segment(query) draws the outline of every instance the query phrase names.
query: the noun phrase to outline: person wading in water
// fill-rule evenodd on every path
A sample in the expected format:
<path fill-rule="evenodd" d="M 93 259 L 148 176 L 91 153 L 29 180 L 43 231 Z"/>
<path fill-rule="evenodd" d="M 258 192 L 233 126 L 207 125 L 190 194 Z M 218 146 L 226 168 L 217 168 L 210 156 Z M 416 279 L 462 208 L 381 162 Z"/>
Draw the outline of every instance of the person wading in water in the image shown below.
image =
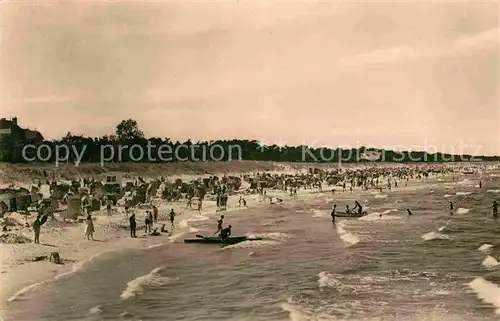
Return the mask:
<path fill-rule="evenodd" d="M 229 226 L 223 229 L 222 229 L 220 233 L 221 243 L 226 243 L 228 237 L 231 236 L 231 230 L 232 226 L 231 225 L 227 225 Z"/>
<path fill-rule="evenodd" d="M 219 219 L 217 221 L 217 231 L 214 233 L 217 234 L 222 231 L 223 227 L 222 229 L 223 225 L 224 215 L 221 215 Z"/>
<path fill-rule="evenodd" d="M 334 206 L 332 209 L 331 215 L 332 219 L 332 222 L 335 222 L 336 214 L 336 209 L 337 205 L 335 203 Z"/>

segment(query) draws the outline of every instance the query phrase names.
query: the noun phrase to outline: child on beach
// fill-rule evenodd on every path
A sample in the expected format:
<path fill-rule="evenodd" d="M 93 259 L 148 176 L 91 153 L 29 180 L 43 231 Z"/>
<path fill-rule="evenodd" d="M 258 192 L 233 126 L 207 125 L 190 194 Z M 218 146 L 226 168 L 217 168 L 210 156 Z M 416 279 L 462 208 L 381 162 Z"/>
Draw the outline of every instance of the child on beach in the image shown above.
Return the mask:
<path fill-rule="evenodd" d="M 146 211 L 145 218 L 145 233 L 147 234 L 149 229 L 149 233 L 151 231 L 151 227 L 150 212 L 148 211 Z"/>
<path fill-rule="evenodd" d="M 174 227 L 174 222 L 176 214 L 172 208 L 170 212 L 169 211 L 169 216 L 171 224 L 171 231 Z"/>
<path fill-rule="evenodd" d="M 88 214 L 88 215 L 86 219 L 86 224 L 85 235 L 86 235 L 88 240 L 94 240 L 93 238 L 94 228 L 93 221 L 91 215 L 92 214 Z"/>
<path fill-rule="evenodd" d="M 109 200 L 107 200 L 106 211 L 107 209 L 107 215 L 110 216 L 111 216 L 111 209 L 112 209 L 111 205 L 111 201 Z"/>

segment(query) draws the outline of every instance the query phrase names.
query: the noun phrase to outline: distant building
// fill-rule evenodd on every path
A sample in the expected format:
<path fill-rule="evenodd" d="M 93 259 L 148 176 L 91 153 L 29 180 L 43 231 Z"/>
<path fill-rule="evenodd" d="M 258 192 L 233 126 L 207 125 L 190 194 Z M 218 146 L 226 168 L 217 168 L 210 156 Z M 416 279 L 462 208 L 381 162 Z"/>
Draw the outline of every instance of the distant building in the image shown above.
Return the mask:
<path fill-rule="evenodd" d="M 25 143 L 34 143 L 32 144 L 40 143 L 44 141 L 44 139 L 40 132 L 35 130 L 25 129 L 19 126 L 17 121 L 17 117 L 13 117 L 13 118 L 9 120 L 5 118 L 0 119 L 0 137 L 10 136 L 15 141 Z"/>
<path fill-rule="evenodd" d="M 13 117 L 12 119 L 0 118 L 0 141 L 4 141 L 5 138 L 9 137 L 11 142 L 16 145 L 37 144 L 43 143 L 44 138 L 39 131 L 33 130 L 23 128 L 18 125 L 17 117 Z M 4 154 L 5 145 L 0 143 L 0 159 Z"/>

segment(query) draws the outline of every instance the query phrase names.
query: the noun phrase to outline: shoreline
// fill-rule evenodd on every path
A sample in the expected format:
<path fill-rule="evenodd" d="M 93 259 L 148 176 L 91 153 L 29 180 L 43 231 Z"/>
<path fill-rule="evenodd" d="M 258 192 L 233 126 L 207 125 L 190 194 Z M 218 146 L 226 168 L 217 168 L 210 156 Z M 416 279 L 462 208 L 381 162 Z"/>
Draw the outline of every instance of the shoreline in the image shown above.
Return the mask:
<path fill-rule="evenodd" d="M 142 226 L 142 213 L 147 206 L 155 205 L 160 209 L 157 227 L 166 222 L 167 209 L 173 208 L 179 215 L 176 220 L 177 224 L 186 220 L 186 226 L 181 228 L 170 237 L 164 235 L 142 237 L 143 232 L 138 228 L 138 239 L 129 238 L 128 220 L 122 212 L 115 213 L 109 218 L 102 209 L 93 213 L 95 220 L 95 238 L 100 241 L 88 241 L 83 234 L 84 224 L 75 224 L 52 229 L 50 219 L 42 229 L 40 240 L 42 244 L 27 243 L 23 244 L 0 244 L 0 255 L 2 262 L 2 270 L 0 274 L 0 281 L 2 285 L 1 299 L 5 305 L 12 298 L 16 299 L 32 289 L 75 273 L 94 258 L 107 253 L 128 250 L 146 250 L 173 242 L 179 237 L 189 232 L 189 219 L 199 215 L 197 211 L 185 209 L 185 201 L 168 203 L 159 198 L 155 198 L 151 203 L 135 208 L 138 220 L 138 227 Z M 231 173 L 243 174 L 259 171 L 282 173 L 298 172 L 316 166 L 312 164 L 300 164 L 293 168 L 287 168 L 285 164 L 270 164 L 275 167 L 272 170 L 252 167 L 251 171 L 244 172 L 247 168 L 232 171 Z M 49 256 L 52 251 L 57 251 L 67 263 L 63 265 L 57 265 L 46 260 L 37 262 L 27 261 L 28 258 L 39 255 Z M 251 194 L 245 196 L 249 208 L 268 205 L 260 195 Z M 214 201 L 205 201 L 202 214 L 208 219 L 217 214 Z M 229 197 L 229 206 L 227 211 L 219 213 L 224 215 L 239 212 L 236 208 L 238 193 Z M 294 198 L 279 190 L 269 190 L 269 196 L 282 198 L 286 201 Z M 176 175 L 168 176 L 168 180 L 179 177 L 183 178 L 196 178 L 207 174 L 197 174 L 184 173 Z M 356 188 L 353 193 L 335 193 L 338 202 L 345 197 L 355 197 L 360 193 Z M 299 190 L 298 197 L 319 192 L 315 189 Z M 17 233 L 23 233 L 32 238 L 27 228 L 21 228 Z M 330 188 L 325 186 L 323 193 L 330 194 Z M 223 175 L 231 172 L 226 171 L 221 173 L 211 173 L 215 175 Z M 332 164 L 325 164 L 325 167 L 333 168 Z M 156 177 L 161 176 L 161 172 L 156 171 Z"/>
<path fill-rule="evenodd" d="M 1 289 L 0 300 L 6 304 L 21 297 L 25 293 L 44 284 L 57 280 L 75 273 L 94 258 L 108 253 L 129 250 L 145 250 L 175 242 L 179 237 L 189 233 L 189 225 L 190 219 L 197 220 L 203 215 L 207 221 L 217 214 L 215 201 L 205 201 L 201 214 L 194 210 L 185 209 L 185 201 L 171 203 L 164 201 L 160 198 L 154 198 L 152 202 L 134 208 L 137 217 L 138 227 L 138 236 L 135 240 L 129 237 L 128 219 L 118 206 L 110 218 L 106 214 L 106 210 L 102 209 L 93 213 L 95 229 L 95 241 L 87 240 L 83 233 L 85 224 L 79 223 L 66 223 L 58 220 L 54 222 L 50 220 L 42 228 L 40 239 L 40 244 L 29 243 L 15 244 L 0 244 L 1 271 L 0 276 Z M 162 224 L 167 224 L 167 209 L 173 208 L 178 214 L 176 218 L 177 229 L 170 235 L 163 233 L 159 236 L 146 236 L 143 228 L 142 215 L 146 208 L 155 205 L 159 208 L 158 222 L 154 226 L 159 229 Z M 51 262 L 47 259 L 40 261 L 30 261 L 29 259 L 39 256 L 49 256 L 52 251 L 58 252 L 65 264 L 58 265 Z M 268 205 L 261 195 L 251 194 L 245 196 L 249 208 Z M 228 209 L 220 214 L 229 215 L 245 210 L 236 206 L 238 201 L 239 193 L 230 196 Z M 14 232 L 31 238 L 33 233 L 29 228 L 23 227 Z M 277 196 L 286 199 L 288 194 L 277 190 L 271 190 L 269 195 L 273 197 Z M 17 213 L 9 213 L 5 217 L 12 217 L 21 222 L 22 216 Z M 176 175 L 175 177 L 189 177 L 194 178 L 202 175 Z M 302 190 L 299 196 L 309 193 L 313 190 Z M 63 226 L 52 227 L 53 222 Z M 183 226 L 178 226 L 183 222 Z M 278 171 L 282 173 L 287 171 Z"/>
<path fill-rule="evenodd" d="M 56 179 L 66 180 L 81 177 L 96 177 L 108 173 L 120 172 L 126 178 L 141 176 L 145 178 L 162 176 L 169 177 L 216 175 L 247 174 L 255 172 L 295 172 L 307 170 L 311 168 L 328 169 L 343 167 L 347 168 L 366 167 L 394 167 L 421 166 L 427 167 L 449 165 L 461 166 L 474 165 L 479 163 L 471 162 L 427 163 L 421 162 L 410 163 L 378 162 L 340 163 L 336 162 L 327 163 L 283 162 L 234 160 L 225 162 L 187 162 L 156 164 L 152 163 L 107 163 L 103 166 L 97 163 L 86 163 L 76 166 L 72 164 L 64 164 L 57 166 L 48 163 L 32 164 L 18 164 L 0 163 L 0 182 L 30 182 L 41 179 L 49 179 L 42 174 L 44 170 L 49 174 L 57 174 Z M 482 162 L 479 164 L 499 163 L 498 162 Z"/>

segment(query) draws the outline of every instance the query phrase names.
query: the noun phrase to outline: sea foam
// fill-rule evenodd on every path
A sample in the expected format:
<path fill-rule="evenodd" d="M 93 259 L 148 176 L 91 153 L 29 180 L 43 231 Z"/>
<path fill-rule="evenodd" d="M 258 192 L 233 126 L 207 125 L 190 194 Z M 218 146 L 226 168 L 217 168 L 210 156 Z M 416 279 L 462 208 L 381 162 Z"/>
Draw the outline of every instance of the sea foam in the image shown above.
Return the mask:
<path fill-rule="evenodd" d="M 352 245 L 356 244 L 360 242 L 360 240 L 358 236 L 353 234 L 346 231 L 344 227 L 345 227 L 346 221 L 342 221 L 336 224 L 336 226 L 337 232 L 342 241 L 343 241 L 348 244 Z"/>
<path fill-rule="evenodd" d="M 493 248 L 493 244 L 483 244 L 477 249 L 480 251 L 484 253 L 488 252 Z"/>
<path fill-rule="evenodd" d="M 464 208 L 458 208 L 456 212 L 456 214 L 466 214 L 470 212 L 470 209 Z"/>
<path fill-rule="evenodd" d="M 445 234 L 432 231 L 433 232 L 429 232 L 421 236 L 421 237 L 424 241 L 439 240 L 449 240 L 451 239 L 450 236 L 449 236 Z"/>
<path fill-rule="evenodd" d="M 144 286 L 161 286 L 167 284 L 172 281 L 172 279 L 161 275 L 159 273 L 163 267 L 153 269 L 150 273 L 136 278 L 132 280 L 127 283 L 127 287 L 120 296 L 124 300 L 126 300 L 141 294 L 143 292 Z"/>
<path fill-rule="evenodd" d="M 78 262 L 73 265 L 71 270 L 57 275 L 50 279 L 32 284 L 23 288 L 17 292 L 11 297 L 8 299 L 8 303 L 14 301 L 24 294 L 29 292 L 42 285 L 62 278 L 70 275 L 77 272 L 84 267 L 84 265 L 106 252 L 102 252 L 93 255 L 86 260 Z"/>
<path fill-rule="evenodd" d="M 487 256 L 482 262 L 481 264 L 485 267 L 487 268 L 491 268 L 499 266 L 500 264 L 495 258 L 491 256 Z"/>
<path fill-rule="evenodd" d="M 496 308 L 495 312 L 500 315 L 500 287 L 494 283 L 488 281 L 481 277 L 478 277 L 472 281 L 468 284 L 471 289 L 475 292 L 478 298 L 484 302 L 492 305 Z"/>

